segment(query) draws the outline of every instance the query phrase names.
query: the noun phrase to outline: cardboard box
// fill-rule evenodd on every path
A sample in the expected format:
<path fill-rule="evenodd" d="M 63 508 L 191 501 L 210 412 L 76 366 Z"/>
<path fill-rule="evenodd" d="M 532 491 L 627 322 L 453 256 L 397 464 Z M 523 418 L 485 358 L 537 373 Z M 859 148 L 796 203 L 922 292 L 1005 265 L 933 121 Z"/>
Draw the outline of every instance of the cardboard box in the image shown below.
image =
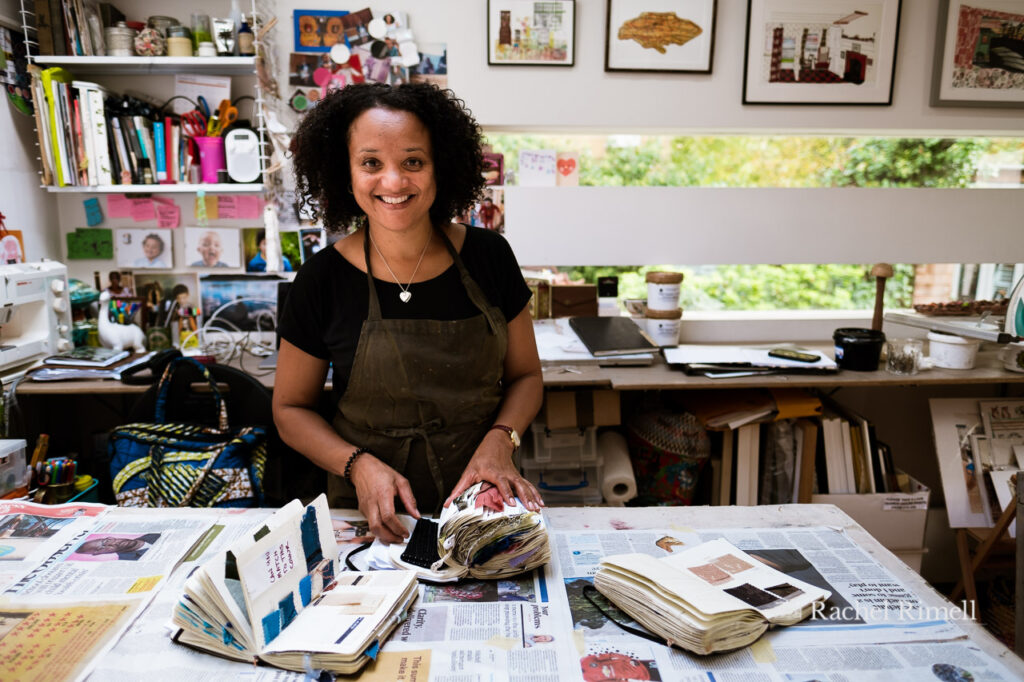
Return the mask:
<path fill-rule="evenodd" d="M 621 423 L 620 412 L 620 401 L 618 392 L 610 389 L 594 390 L 564 391 L 549 390 L 545 392 L 545 398 L 539 419 L 550 429 L 562 429 L 580 427 L 617 425 Z"/>
<path fill-rule="evenodd" d="M 815 494 L 810 501 L 815 504 L 833 504 L 841 509 L 863 527 L 884 546 L 892 551 L 913 567 L 920 568 L 930 494 L 930 489 L 909 476 L 912 493 L 834 494 Z"/>
<path fill-rule="evenodd" d="M 537 276 L 525 276 L 525 282 L 532 292 L 532 296 L 529 303 L 531 316 L 534 319 L 546 319 L 551 317 L 551 284 L 547 279 Z"/>
<path fill-rule="evenodd" d="M 551 317 L 596 317 L 598 314 L 597 285 L 551 285 Z"/>

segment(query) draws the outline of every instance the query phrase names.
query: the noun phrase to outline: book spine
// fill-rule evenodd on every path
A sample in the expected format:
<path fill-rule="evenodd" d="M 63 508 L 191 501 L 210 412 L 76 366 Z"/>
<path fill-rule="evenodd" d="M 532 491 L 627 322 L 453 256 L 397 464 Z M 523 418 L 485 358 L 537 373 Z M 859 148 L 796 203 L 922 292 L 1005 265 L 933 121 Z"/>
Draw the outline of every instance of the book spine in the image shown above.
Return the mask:
<path fill-rule="evenodd" d="M 175 140 L 175 131 L 172 118 L 168 116 L 164 120 L 163 124 L 164 130 L 164 141 L 166 172 L 166 181 L 171 184 L 177 182 L 176 171 L 177 164 L 176 161 L 177 158 Z"/>
<path fill-rule="evenodd" d="M 79 164 L 82 180 L 85 185 L 95 186 L 99 184 L 97 175 L 95 141 L 92 131 L 93 127 L 92 109 L 89 99 L 90 86 L 85 84 L 76 84 L 75 88 L 77 95 L 75 104 L 77 117 L 76 124 L 80 127 L 76 132 L 80 139 L 80 160 Z"/>
<path fill-rule="evenodd" d="M 48 99 L 43 85 L 41 68 L 33 64 L 29 64 L 28 69 L 31 75 L 31 85 L 35 103 L 34 110 L 37 138 L 40 152 L 42 183 L 45 187 L 54 183 L 53 173 L 53 152 L 50 144 Z"/>
<path fill-rule="evenodd" d="M 93 138 L 93 146 L 95 154 L 93 165 L 95 169 L 97 178 L 97 185 L 113 185 L 112 177 L 111 158 L 109 151 L 108 131 L 102 91 L 95 89 L 89 89 L 88 95 L 91 123 L 90 133 Z"/>
<path fill-rule="evenodd" d="M 47 104 L 50 116 L 50 128 L 49 132 L 54 150 L 55 174 L 57 186 L 66 186 L 64 175 L 64 169 L 68 167 L 66 160 L 66 151 L 64 147 L 64 136 L 63 129 L 64 123 L 60 116 L 61 110 L 59 102 L 59 83 L 55 77 L 60 69 L 47 69 L 42 72 L 47 94 Z"/>
<path fill-rule="evenodd" d="M 156 180 L 162 183 L 166 183 L 168 179 L 167 172 L 166 147 L 164 123 L 160 121 L 157 121 L 152 123 L 156 169 Z"/>
<path fill-rule="evenodd" d="M 143 174 L 143 182 L 146 184 L 154 184 L 157 182 L 156 177 L 156 157 L 152 131 L 150 127 L 151 122 L 143 116 L 134 116 L 133 121 L 142 151 L 142 158 L 144 159 Z"/>
<path fill-rule="evenodd" d="M 53 47 L 53 54 L 57 56 L 64 56 L 68 54 L 67 45 L 67 41 L 63 11 L 61 0 L 49 0 L 49 13 L 51 20 L 51 28 Z"/>
<path fill-rule="evenodd" d="M 34 0 L 34 13 L 36 18 L 37 38 L 39 54 L 45 56 L 54 55 L 54 49 L 53 26 L 50 14 L 50 5 L 49 0 Z"/>
<path fill-rule="evenodd" d="M 111 125 L 121 167 L 119 184 L 125 185 L 134 183 L 135 175 L 135 171 L 129 146 L 126 141 L 126 136 L 124 131 L 121 126 L 120 118 L 116 116 L 111 116 Z"/>

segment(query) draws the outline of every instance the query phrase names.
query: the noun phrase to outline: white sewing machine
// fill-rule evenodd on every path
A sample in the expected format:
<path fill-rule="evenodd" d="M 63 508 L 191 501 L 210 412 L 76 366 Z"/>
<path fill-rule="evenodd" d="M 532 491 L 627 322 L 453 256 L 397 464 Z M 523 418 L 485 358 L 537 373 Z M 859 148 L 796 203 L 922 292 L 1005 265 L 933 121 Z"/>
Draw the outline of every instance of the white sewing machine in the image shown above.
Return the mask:
<path fill-rule="evenodd" d="M 0 373 L 6 373 L 55 353 L 71 349 L 71 312 L 66 266 L 53 260 L 32 263 L 0 265 Z"/>

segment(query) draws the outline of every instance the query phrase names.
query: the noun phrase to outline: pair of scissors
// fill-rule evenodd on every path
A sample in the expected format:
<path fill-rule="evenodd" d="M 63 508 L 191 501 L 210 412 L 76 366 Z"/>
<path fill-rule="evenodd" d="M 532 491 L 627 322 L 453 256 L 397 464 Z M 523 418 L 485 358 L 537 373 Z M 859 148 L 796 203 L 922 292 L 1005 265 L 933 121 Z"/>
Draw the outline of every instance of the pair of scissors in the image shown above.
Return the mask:
<path fill-rule="evenodd" d="M 217 112 L 210 119 L 207 125 L 207 135 L 212 136 L 218 136 L 239 117 L 237 108 L 231 105 L 230 100 L 225 99 L 220 102 Z"/>
<path fill-rule="evenodd" d="M 186 133 L 191 137 L 199 137 L 206 136 L 208 124 L 206 117 L 199 110 L 192 110 L 181 115 L 182 126 Z"/>
<path fill-rule="evenodd" d="M 202 114 L 204 118 L 208 120 L 210 116 L 211 112 L 207 101 L 204 96 L 200 95 L 196 97 L 198 103 L 196 109 L 198 111 Z"/>

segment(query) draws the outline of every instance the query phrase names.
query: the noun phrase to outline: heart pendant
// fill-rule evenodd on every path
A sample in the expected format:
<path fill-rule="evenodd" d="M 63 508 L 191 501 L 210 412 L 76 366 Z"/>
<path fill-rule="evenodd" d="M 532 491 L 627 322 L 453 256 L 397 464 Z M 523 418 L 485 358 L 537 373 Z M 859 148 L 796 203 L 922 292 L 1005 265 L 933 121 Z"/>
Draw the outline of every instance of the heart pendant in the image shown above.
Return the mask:
<path fill-rule="evenodd" d="M 402 290 L 399 295 L 400 299 L 403 303 L 408 303 L 411 298 L 411 292 Z"/>

